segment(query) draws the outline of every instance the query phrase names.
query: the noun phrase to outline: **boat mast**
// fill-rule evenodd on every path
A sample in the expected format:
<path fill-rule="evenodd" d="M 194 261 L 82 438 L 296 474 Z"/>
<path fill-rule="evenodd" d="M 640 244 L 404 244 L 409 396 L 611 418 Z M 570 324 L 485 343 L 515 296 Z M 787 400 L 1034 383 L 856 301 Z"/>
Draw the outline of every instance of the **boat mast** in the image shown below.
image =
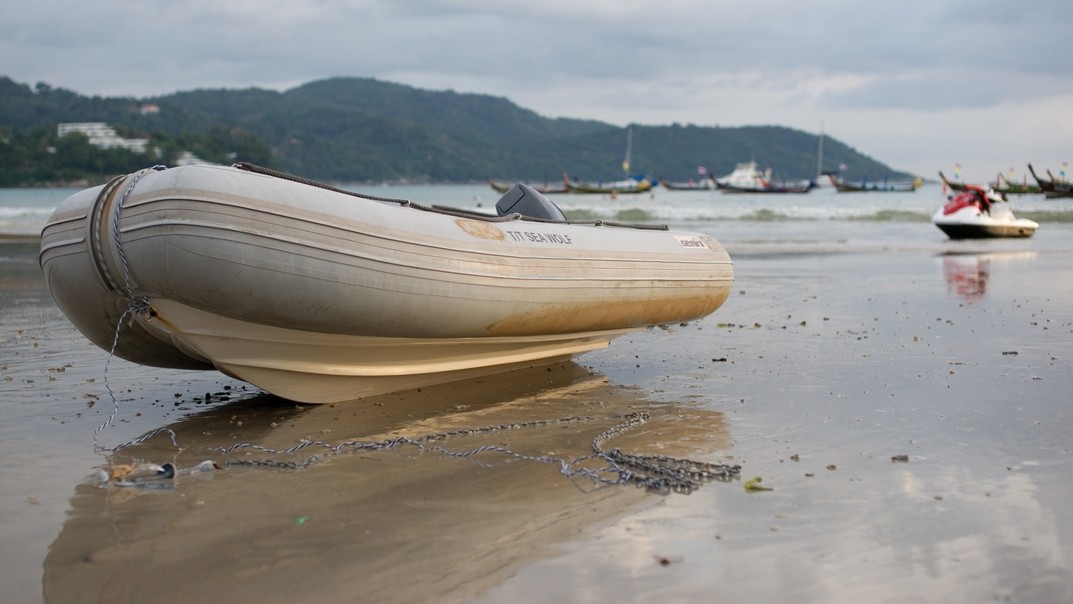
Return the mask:
<path fill-rule="evenodd" d="M 630 166 L 632 143 L 632 129 L 628 125 L 627 130 L 627 144 L 625 157 L 622 165 L 624 173 L 628 176 Z"/>
<path fill-rule="evenodd" d="M 823 142 L 824 136 L 823 127 L 823 123 L 821 120 L 820 135 L 819 133 L 818 152 L 817 179 L 818 180 L 822 177 L 823 173 L 822 169 L 823 165 Z"/>

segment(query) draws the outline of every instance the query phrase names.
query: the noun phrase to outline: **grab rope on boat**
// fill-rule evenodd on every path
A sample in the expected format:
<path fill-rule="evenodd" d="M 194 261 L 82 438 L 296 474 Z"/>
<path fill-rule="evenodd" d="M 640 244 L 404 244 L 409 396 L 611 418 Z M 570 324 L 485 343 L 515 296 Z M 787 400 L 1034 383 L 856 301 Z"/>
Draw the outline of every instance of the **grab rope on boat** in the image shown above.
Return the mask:
<path fill-rule="evenodd" d="M 93 438 L 95 452 L 112 451 L 141 442 L 165 430 L 170 433 L 174 444 L 176 435 L 169 429 L 162 429 L 135 440 L 111 449 L 104 448 L 99 442 L 99 434 L 114 423 L 119 411 L 117 398 L 111 387 L 108 375 L 108 369 L 118 347 L 123 325 L 136 316 L 149 316 L 152 311 L 146 296 L 139 297 L 134 294 L 127 258 L 123 248 L 120 236 L 120 214 L 127 199 L 141 178 L 148 172 L 164 170 L 166 166 L 157 165 L 144 169 L 134 174 L 129 185 L 118 200 L 112 218 L 113 242 L 118 255 L 123 273 L 124 287 L 128 300 L 128 305 L 117 321 L 111 348 L 105 363 L 103 378 L 106 390 L 112 403 L 112 411 L 108 419 L 94 431 Z"/>

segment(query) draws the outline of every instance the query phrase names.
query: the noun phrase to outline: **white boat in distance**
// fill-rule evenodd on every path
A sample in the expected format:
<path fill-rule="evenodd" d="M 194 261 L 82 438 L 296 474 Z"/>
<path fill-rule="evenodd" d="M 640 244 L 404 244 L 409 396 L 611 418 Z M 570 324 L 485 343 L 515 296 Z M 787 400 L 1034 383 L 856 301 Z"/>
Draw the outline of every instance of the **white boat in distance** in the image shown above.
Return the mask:
<path fill-rule="evenodd" d="M 734 171 L 730 174 L 714 180 L 716 187 L 724 193 L 750 193 L 781 194 L 788 193 L 799 194 L 808 193 L 816 184 L 811 181 L 801 181 L 789 183 L 775 183 L 771 181 L 771 168 L 762 173 L 755 162 L 737 164 Z"/>
<path fill-rule="evenodd" d="M 109 351 L 118 332 L 115 355 L 148 366 L 218 370 L 282 397 L 309 404 L 339 402 L 566 358 L 609 345 L 611 338 L 653 325 L 694 320 L 712 313 L 726 300 L 733 281 L 732 262 L 723 247 L 707 235 L 599 222 L 570 222 L 551 201 L 525 185 L 516 185 L 497 202 L 497 217 L 426 207 L 406 201 L 360 195 L 241 163 L 233 167 L 201 166 L 144 170 L 77 193 L 61 203 L 42 231 L 40 263 L 58 307 L 87 338 Z"/>
<path fill-rule="evenodd" d="M 714 180 L 718 188 L 732 191 L 751 190 L 762 190 L 765 186 L 765 174 L 759 170 L 756 162 L 738 163 L 732 173 Z"/>

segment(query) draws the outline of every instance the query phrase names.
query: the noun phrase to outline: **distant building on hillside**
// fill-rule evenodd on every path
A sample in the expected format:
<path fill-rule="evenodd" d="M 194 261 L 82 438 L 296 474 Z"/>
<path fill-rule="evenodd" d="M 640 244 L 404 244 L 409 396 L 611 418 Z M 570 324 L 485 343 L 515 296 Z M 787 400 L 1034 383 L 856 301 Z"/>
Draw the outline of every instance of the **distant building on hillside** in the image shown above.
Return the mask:
<path fill-rule="evenodd" d="M 176 157 L 173 163 L 174 166 L 195 165 L 215 165 L 202 159 L 189 151 L 183 151 L 180 155 Z"/>
<path fill-rule="evenodd" d="M 59 123 L 57 129 L 57 135 L 61 138 L 71 133 L 81 133 L 87 137 L 90 144 L 102 149 L 121 148 L 137 153 L 145 153 L 149 140 L 144 138 L 130 139 L 120 137 L 113 128 L 106 123 L 100 122 L 84 122 L 80 123 Z"/>

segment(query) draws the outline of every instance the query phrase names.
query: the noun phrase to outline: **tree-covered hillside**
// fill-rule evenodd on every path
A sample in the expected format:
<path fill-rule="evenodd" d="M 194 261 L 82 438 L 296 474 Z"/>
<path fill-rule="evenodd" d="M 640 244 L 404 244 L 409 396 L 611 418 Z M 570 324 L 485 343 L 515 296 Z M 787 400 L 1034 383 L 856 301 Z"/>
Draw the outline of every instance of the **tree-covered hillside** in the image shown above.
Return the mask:
<path fill-rule="evenodd" d="M 336 78 L 312 82 L 284 92 L 255 89 L 196 90 L 143 99 L 88 97 L 40 83 L 33 88 L 0 76 L 0 185 L 29 184 L 52 180 L 103 177 L 155 163 L 167 163 L 184 150 L 214 162 L 249 161 L 315 179 L 343 182 L 408 180 L 412 181 L 473 182 L 490 176 L 499 180 L 555 181 L 565 171 L 584 180 L 606 180 L 620 177 L 628 129 L 596 121 L 543 117 L 504 98 L 447 91 L 431 91 L 365 78 Z M 711 127 L 676 125 L 632 125 L 632 171 L 673 180 L 694 178 L 700 165 L 719 175 L 729 173 L 737 163 L 754 160 L 784 179 L 802 179 L 817 176 L 817 135 L 779 126 Z M 107 122 L 123 136 L 150 138 L 147 154 L 85 148 L 85 142 L 57 140 L 56 125 L 65 122 Z M 832 138 L 824 141 L 824 170 L 845 164 L 847 179 L 906 176 Z"/>

